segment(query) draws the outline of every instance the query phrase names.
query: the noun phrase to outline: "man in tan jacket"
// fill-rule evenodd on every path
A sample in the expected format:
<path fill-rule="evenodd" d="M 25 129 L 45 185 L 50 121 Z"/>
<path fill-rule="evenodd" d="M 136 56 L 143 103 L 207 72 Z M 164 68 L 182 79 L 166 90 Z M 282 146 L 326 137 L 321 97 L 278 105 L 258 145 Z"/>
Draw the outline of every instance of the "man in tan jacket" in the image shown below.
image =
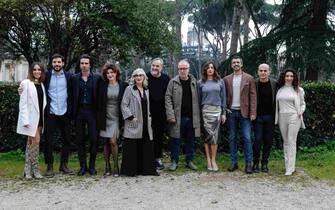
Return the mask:
<path fill-rule="evenodd" d="M 179 74 L 170 80 L 165 96 L 165 104 L 167 120 L 169 124 L 169 134 L 171 138 L 170 146 L 171 154 L 171 165 L 169 166 L 169 170 L 174 171 L 177 169 L 179 158 L 180 145 L 183 137 L 185 137 L 186 151 L 186 167 L 187 167 L 193 170 L 197 170 L 197 166 L 192 162 L 195 150 L 195 137 L 200 137 L 200 112 L 198 99 L 197 82 L 195 77 L 189 73 L 190 64 L 185 60 L 181 60 L 178 64 L 178 70 Z"/>
<path fill-rule="evenodd" d="M 232 172 L 238 168 L 237 151 L 238 151 L 237 144 L 237 128 L 239 122 L 242 132 L 243 139 L 244 145 L 244 155 L 246 164 L 245 171 L 248 174 L 252 173 L 252 169 L 251 165 L 252 159 L 251 128 L 251 121 L 256 120 L 257 106 L 257 102 L 255 82 L 252 76 L 246 73 L 242 70 L 243 64 L 242 57 L 234 56 L 231 61 L 231 66 L 233 70 L 233 73 L 223 78 L 226 86 L 227 96 L 228 120 L 228 129 L 229 135 L 228 137 L 231 156 L 231 164 L 228 170 Z"/>

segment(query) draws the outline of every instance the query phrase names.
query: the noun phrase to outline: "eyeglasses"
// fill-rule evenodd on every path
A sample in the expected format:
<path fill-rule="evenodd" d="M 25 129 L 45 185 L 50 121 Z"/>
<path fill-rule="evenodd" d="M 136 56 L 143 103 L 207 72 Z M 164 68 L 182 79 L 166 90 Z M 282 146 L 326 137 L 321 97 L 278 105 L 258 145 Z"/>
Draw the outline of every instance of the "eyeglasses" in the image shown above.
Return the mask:
<path fill-rule="evenodd" d="M 145 75 L 141 74 L 137 74 L 133 75 L 133 77 L 143 77 Z"/>
<path fill-rule="evenodd" d="M 190 68 L 184 67 L 186 68 L 178 68 L 179 71 L 185 71 L 189 69 Z"/>

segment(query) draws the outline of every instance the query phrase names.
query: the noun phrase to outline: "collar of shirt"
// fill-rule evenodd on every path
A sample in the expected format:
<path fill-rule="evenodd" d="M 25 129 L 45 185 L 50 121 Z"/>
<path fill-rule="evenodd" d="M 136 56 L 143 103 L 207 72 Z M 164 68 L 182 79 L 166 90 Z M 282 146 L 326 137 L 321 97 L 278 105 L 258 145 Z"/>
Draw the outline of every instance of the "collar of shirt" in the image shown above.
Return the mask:
<path fill-rule="evenodd" d="M 55 70 L 53 68 L 52 70 L 52 75 L 56 75 L 57 74 Z M 63 75 L 64 73 L 63 69 L 61 69 L 59 75 Z"/>
<path fill-rule="evenodd" d="M 92 76 L 92 72 L 90 72 L 88 78 L 91 78 Z M 80 72 L 80 77 L 82 77 L 82 72 Z"/>

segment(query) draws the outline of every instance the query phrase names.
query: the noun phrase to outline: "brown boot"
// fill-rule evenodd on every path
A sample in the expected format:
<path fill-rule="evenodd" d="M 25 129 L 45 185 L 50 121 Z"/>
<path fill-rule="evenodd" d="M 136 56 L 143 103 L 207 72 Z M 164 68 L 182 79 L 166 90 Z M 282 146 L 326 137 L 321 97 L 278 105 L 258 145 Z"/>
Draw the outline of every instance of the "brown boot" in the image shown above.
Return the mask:
<path fill-rule="evenodd" d="M 67 163 L 61 163 L 59 170 L 61 172 L 64 174 L 69 175 L 74 175 L 73 171 L 68 168 Z"/>

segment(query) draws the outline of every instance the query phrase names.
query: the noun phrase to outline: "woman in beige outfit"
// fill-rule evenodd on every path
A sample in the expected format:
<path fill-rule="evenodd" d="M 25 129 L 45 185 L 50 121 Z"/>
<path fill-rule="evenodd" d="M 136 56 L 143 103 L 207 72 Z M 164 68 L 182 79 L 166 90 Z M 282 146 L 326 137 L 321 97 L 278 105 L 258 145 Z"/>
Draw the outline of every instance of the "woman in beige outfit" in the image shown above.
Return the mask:
<path fill-rule="evenodd" d="M 303 114 L 305 110 L 304 91 L 299 85 L 299 80 L 297 74 L 294 69 L 289 68 L 284 71 L 280 76 L 278 83 L 279 87 L 276 97 L 276 112 L 275 123 L 279 125 L 280 130 L 283 140 L 284 153 L 286 174 L 288 176 L 295 172 L 296 152 L 296 145 L 298 132 L 300 127 L 305 128 L 303 120 Z"/>

